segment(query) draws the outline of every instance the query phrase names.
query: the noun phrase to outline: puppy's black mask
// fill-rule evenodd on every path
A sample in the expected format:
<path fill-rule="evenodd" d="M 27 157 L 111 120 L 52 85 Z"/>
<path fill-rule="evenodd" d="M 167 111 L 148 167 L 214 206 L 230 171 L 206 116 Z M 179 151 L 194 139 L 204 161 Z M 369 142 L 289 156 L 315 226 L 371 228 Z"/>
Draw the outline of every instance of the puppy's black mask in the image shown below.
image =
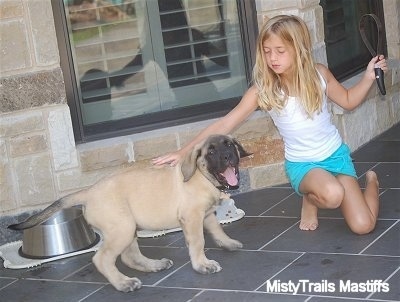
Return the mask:
<path fill-rule="evenodd" d="M 240 175 L 239 177 L 239 161 L 241 157 L 244 157 L 249 155 L 237 141 L 229 137 L 216 137 L 210 143 L 205 158 L 208 164 L 207 166 L 209 173 L 213 175 L 223 188 L 228 189 L 237 189 L 239 186 Z"/>

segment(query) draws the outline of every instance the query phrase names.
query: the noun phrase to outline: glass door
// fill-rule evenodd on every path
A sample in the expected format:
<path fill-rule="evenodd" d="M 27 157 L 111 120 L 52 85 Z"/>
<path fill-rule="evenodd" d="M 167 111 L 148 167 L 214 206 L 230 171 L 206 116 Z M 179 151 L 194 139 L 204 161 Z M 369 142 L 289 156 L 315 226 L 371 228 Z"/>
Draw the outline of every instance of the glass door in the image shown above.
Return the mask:
<path fill-rule="evenodd" d="M 117 120 L 218 101 L 241 96 L 247 87 L 244 65 L 244 61 L 236 2 L 231 0 L 64 0 L 68 31 L 80 105 L 84 125 L 88 125 Z"/>

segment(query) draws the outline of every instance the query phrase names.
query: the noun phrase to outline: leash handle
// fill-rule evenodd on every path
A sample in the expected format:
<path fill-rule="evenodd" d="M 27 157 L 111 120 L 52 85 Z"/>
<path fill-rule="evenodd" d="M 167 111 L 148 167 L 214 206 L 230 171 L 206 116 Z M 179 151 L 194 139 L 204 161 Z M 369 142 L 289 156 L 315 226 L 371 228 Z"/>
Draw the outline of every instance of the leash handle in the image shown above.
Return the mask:
<path fill-rule="evenodd" d="M 380 19 L 374 14 L 366 14 L 361 17 L 359 24 L 359 31 L 362 39 L 365 45 L 373 57 L 383 53 L 383 46 L 382 33 L 381 35 L 382 29 L 382 25 Z M 366 35 L 366 22 L 368 18 L 372 18 L 374 20 L 377 30 L 377 41 L 376 52 L 373 48 L 371 44 Z M 385 87 L 383 70 L 375 64 L 375 69 L 374 67 L 376 81 L 381 94 L 386 96 L 386 91 Z"/>

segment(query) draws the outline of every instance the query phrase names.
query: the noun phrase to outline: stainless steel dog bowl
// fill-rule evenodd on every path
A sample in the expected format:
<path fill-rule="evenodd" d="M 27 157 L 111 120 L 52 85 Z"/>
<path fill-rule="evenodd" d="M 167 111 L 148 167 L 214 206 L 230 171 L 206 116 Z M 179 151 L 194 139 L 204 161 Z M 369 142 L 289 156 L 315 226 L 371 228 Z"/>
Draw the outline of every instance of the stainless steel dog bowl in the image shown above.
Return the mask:
<path fill-rule="evenodd" d="M 48 220 L 37 226 L 24 230 L 23 234 L 22 245 L 20 252 L 21 256 L 29 258 L 48 258 L 74 252 L 88 248 L 94 245 L 98 242 L 98 236 L 94 231 L 87 223 L 83 216 L 83 211 L 79 208 L 69 208 L 60 211 L 53 215 Z"/>

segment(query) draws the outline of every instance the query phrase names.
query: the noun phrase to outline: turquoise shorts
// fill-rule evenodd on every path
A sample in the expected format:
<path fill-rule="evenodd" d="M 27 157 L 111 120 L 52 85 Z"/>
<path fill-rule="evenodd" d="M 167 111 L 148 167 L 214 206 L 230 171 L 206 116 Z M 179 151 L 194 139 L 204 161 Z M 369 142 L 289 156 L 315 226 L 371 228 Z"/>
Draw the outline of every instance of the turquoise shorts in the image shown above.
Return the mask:
<path fill-rule="evenodd" d="M 319 168 L 329 172 L 335 176 L 340 174 L 347 175 L 357 178 L 357 176 L 352 160 L 349 147 L 343 143 L 331 156 L 324 160 L 319 162 L 294 162 L 285 160 L 285 170 L 290 182 L 296 193 L 302 196 L 302 194 L 299 190 L 300 184 L 306 174 L 311 170 L 315 168 Z"/>

